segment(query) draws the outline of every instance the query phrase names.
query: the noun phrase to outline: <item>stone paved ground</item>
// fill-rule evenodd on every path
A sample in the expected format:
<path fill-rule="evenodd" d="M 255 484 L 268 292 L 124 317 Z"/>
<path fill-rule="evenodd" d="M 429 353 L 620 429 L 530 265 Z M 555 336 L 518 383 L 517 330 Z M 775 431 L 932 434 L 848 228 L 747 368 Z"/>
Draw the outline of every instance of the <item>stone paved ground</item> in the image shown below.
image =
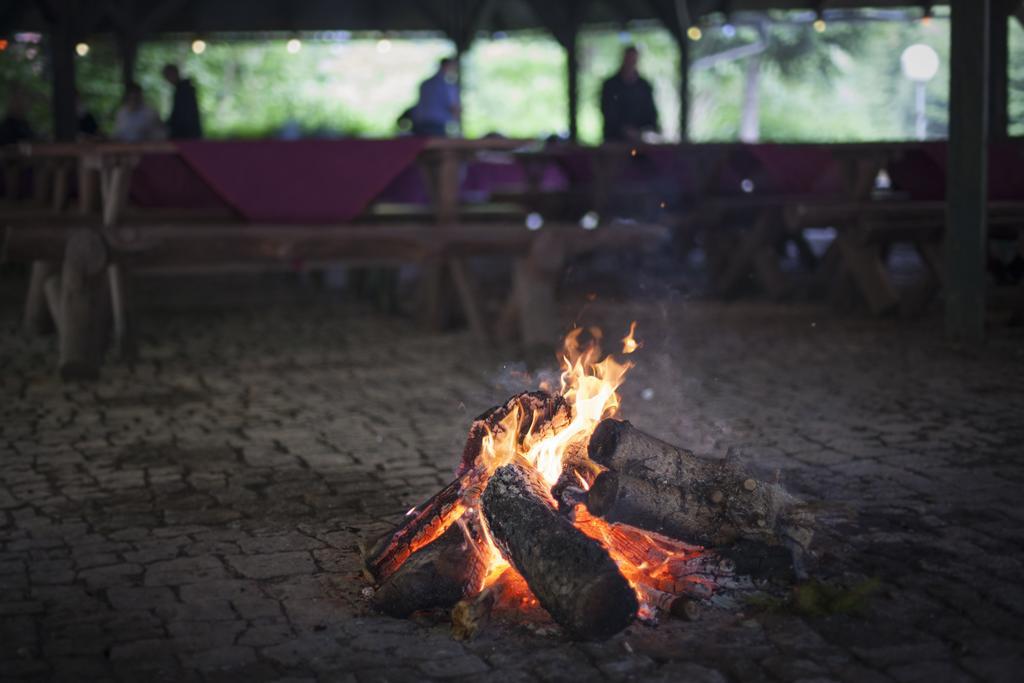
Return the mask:
<path fill-rule="evenodd" d="M 597 302 L 579 317 L 617 332 L 634 316 L 646 345 L 624 390 L 624 414 L 644 429 L 707 453 L 733 452 L 765 471 L 780 470 L 787 485 L 820 505 L 819 572 L 832 581 L 879 577 L 883 583 L 864 616 L 800 616 L 792 611 L 707 612 L 699 621 L 635 627 L 603 644 L 576 644 L 499 621 L 472 643 L 453 642 L 441 620 L 401 621 L 370 614 L 361 596 L 356 541 L 381 530 L 447 480 L 471 417 L 526 384 L 512 349 L 480 349 L 465 335 L 424 336 L 408 323 L 290 288 L 238 299 L 217 285 L 194 285 L 193 310 L 150 306 L 143 318 L 142 360 L 132 368 L 112 366 L 98 385 L 64 386 L 52 377 L 52 340 L 26 339 L 17 329 L 17 308 L 5 304 L 0 326 L 0 679 L 251 680 L 409 681 L 430 679 L 524 681 L 637 680 L 692 681 L 1017 681 L 1024 672 L 1024 591 L 1021 562 L 1024 543 L 1024 339 L 1004 331 L 982 354 L 955 353 L 942 343 L 938 326 L 838 319 L 818 309 L 696 303 L 668 299 L 642 306 Z"/>

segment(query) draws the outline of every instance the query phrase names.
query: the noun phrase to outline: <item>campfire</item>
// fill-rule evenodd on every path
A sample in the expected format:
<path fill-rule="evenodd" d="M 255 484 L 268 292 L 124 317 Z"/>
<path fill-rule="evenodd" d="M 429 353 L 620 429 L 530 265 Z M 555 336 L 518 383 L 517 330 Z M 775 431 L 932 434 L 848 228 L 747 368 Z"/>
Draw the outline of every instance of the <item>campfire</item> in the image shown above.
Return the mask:
<path fill-rule="evenodd" d="M 705 459 L 657 439 L 615 417 L 620 404 L 617 391 L 633 363 L 602 354 L 600 330 L 574 330 L 564 340 L 560 388 L 541 385 L 541 390 L 517 395 L 473 420 L 455 479 L 426 502 L 410 510 L 395 528 L 363 549 L 365 573 L 376 586 L 372 603 L 383 612 L 402 617 L 427 609 L 451 609 L 454 632 L 461 637 L 472 636 L 496 606 L 541 606 L 572 638 L 606 639 L 637 619 L 654 623 L 662 614 L 690 615 L 696 602 L 713 596 L 722 578 L 739 572 L 762 573 L 782 555 L 799 572 L 799 559 L 811 538 L 810 523 L 801 507 L 778 484 L 757 480 L 732 460 Z M 622 343 L 623 357 L 639 349 L 634 323 Z"/>

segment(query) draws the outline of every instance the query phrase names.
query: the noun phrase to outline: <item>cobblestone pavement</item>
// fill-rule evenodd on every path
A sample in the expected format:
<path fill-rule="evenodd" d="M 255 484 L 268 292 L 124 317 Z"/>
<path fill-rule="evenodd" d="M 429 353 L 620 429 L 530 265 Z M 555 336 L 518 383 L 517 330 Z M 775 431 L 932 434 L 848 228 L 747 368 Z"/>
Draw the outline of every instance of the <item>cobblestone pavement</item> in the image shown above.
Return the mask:
<path fill-rule="evenodd" d="M 409 323 L 301 292 L 220 303 L 212 290 L 195 299 L 193 309 L 148 307 L 140 359 L 134 367 L 110 366 L 97 385 L 62 385 L 52 376 L 53 340 L 23 337 L 12 305 L 0 316 L 0 678 L 396 681 L 437 679 L 518 681 L 643 680 L 684 681 L 1017 681 L 1024 672 L 1024 588 L 1022 580 L 1024 452 L 1024 339 L 1003 333 L 980 355 L 949 350 L 936 325 L 838 319 L 818 309 L 667 301 L 643 306 L 595 302 L 577 318 L 617 334 L 635 316 L 645 345 L 623 391 L 625 416 L 648 431 L 708 454 L 734 453 L 765 471 L 779 470 L 790 489 L 819 504 L 819 572 L 831 581 L 878 577 L 883 584 L 862 615 L 801 616 L 796 610 L 709 610 L 697 622 L 669 621 L 656 628 L 637 625 L 605 643 L 574 643 L 506 621 L 493 622 L 474 642 L 454 642 L 443 619 L 394 620 L 369 613 L 361 594 L 357 540 L 378 533 L 448 480 L 471 417 L 529 383 L 511 348 L 480 349 L 466 334 L 425 336 Z"/>

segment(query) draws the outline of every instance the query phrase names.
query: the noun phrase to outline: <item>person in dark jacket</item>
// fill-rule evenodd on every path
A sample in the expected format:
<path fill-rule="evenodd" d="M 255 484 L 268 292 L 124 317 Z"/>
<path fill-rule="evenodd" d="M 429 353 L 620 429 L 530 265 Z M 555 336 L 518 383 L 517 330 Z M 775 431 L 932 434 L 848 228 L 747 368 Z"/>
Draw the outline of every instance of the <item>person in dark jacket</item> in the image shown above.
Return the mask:
<path fill-rule="evenodd" d="M 195 87 L 190 79 L 182 78 L 178 67 L 173 64 L 167 64 L 163 69 L 163 76 L 174 88 L 172 107 L 171 113 L 166 123 L 169 139 L 194 139 L 202 137 L 202 130 Z"/>
<path fill-rule="evenodd" d="M 604 141 L 639 141 L 643 132 L 658 131 L 658 117 L 651 84 L 638 73 L 639 52 L 635 46 L 629 46 L 624 50 L 621 67 L 618 72 L 604 82 L 601 95 L 601 109 L 604 121 Z"/>
<path fill-rule="evenodd" d="M 82 99 L 79 92 L 75 91 L 76 112 L 78 121 L 78 135 L 79 139 L 96 139 L 102 137 L 97 120 Z"/>

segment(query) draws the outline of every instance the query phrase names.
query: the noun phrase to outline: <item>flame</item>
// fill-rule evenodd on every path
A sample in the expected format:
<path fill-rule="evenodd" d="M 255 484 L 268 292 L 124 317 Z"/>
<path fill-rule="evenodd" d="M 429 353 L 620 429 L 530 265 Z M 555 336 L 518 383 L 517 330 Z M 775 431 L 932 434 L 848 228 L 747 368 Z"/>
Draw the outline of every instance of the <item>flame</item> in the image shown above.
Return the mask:
<path fill-rule="evenodd" d="M 589 329 L 590 343 L 582 344 L 580 338 L 585 330 L 578 328 L 571 331 L 565 339 L 562 353 L 561 394 L 571 409 L 572 420 L 570 424 L 553 432 L 536 429 L 537 415 L 524 415 L 517 405 L 493 432 L 484 435 L 482 457 L 489 475 L 499 467 L 514 461 L 521 461 L 536 469 L 549 486 L 553 486 L 562 474 L 567 453 L 574 444 L 585 442 L 601 420 L 612 416 L 617 412 L 620 400 L 616 391 L 633 363 L 620 363 L 611 355 L 602 359 L 600 346 L 601 332 L 596 328 Z"/>
<path fill-rule="evenodd" d="M 584 328 L 576 328 L 565 337 L 561 357 L 560 393 L 570 408 L 571 422 L 555 430 L 537 430 L 538 415 L 525 415 L 517 404 L 495 429 L 483 436 L 481 457 L 488 478 L 498 468 L 513 461 L 524 463 L 536 469 L 549 487 L 554 486 L 563 474 L 567 454 L 574 448 L 584 447 L 599 422 L 617 412 L 620 399 L 616 392 L 633 363 L 618 361 L 610 355 L 602 359 L 600 344 L 602 333 L 597 327 L 586 330 L 590 341 L 583 343 Z M 500 576 L 509 565 L 488 535 L 486 547 L 479 552 L 487 564 L 482 588 L 487 587 Z M 574 473 L 587 489 L 590 485 L 574 469 Z"/>
<path fill-rule="evenodd" d="M 617 391 L 633 363 L 617 361 L 612 355 L 601 358 L 601 330 L 576 328 L 565 337 L 561 357 L 560 394 L 569 408 L 568 424 L 546 420 L 541 428 L 541 415 L 527 414 L 518 402 L 506 417 L 483 436 L 479 468 L 471 484 L 462 490 L 462 500 L 436 529 L 456 521 L 464 532 L 467 542 L 484 566 L 480 585 L 467 590 L 477 593 L 497 584 L 514 605 L 525 606 L 538 604 L 525 581 L 499 551 L 477 504 L 488 480 L 496 469 L 513 461 L 535 469 L 550 488 L 565 474 L 587 491 L 601 468 L 584 456 L 589 438 L 601 420 L 616 415 L 621 401 Z M 704 549 L 622 524 L 612 524 L 591 515 L 584 505 L 578 503 L 573 510 L 573 523 L 583 533 L 601 543 L 639 597 L 641 618 L 652 618 L 658 609 L 667 609 L 676 596 L 710 591 L 711 586 L 702 586 L 699 565 Z M 632 353 L 642 346 L 635 338 L 636 325 L 634 321 L 622 341 L 624 354 Z M 469 521 L 476 516 L 481 523 L 471 525 L 480 532 L 471 533 Z M 423 545 L 433 540 L 437 534 L 423 540 Z"/>
<path fill-rule="evenodd" d="M 632 321 L 630 325 L 629 334 L 621 340 L 623 345 L 622 352 L 624 354 L 631 354 L 637 350 L 641 345 L 635 338 L 636 321 Z"/>

